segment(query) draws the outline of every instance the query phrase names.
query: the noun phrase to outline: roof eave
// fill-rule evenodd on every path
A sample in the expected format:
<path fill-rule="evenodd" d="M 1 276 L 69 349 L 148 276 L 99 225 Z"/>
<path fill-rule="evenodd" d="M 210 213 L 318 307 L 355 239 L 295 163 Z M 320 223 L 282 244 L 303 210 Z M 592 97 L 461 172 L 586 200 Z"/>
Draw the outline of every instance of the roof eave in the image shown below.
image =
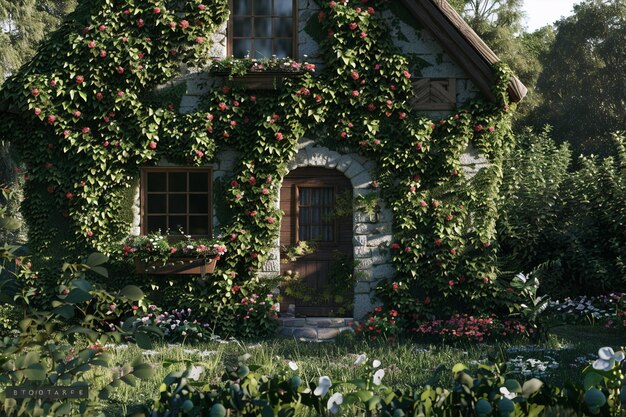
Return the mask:
<path fill-rule="evenodd" d="M 402 0 L 415 19 L 433 34 L 461 67 L 469 74 L 472 80 L 483 94 L 491 100 L 495 100 L 492 88 L 495 81 L 493 75 L 493 65 L 500 61 L 496 54 L 492 51 L 478 35 L 445 0 Z M 518 78 L 512 77 L 508 87 L 509 99 L 514 102 L 522 101 L 528 90 Z"/>

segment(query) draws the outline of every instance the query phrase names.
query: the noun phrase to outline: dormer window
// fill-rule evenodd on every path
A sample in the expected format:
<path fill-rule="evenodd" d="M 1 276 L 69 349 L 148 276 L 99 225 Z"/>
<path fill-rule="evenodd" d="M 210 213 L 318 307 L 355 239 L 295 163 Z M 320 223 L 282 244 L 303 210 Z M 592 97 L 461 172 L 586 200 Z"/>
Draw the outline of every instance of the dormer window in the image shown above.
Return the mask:
<path fill-rule="evenodd" d="M 282 58 L 294 58 L 296 54 L 296 41 L 297 9 L 296 0 L 231 0 L 231 11 L 228 28 L 228 37 L 229 55 L 235 58 L 243 58 L 247 57 L 258 59 L 275 57 Z"/>

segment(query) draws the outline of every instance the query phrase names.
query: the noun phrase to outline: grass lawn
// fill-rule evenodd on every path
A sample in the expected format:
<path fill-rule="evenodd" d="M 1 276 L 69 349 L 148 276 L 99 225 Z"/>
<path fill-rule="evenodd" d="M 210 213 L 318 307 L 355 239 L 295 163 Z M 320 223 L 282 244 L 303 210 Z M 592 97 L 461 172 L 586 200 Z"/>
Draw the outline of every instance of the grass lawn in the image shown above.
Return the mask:
<path fill-rule="evenodd" d="M 198 344 L 192 345 L 160 345 L 152 351 L 142 351 L 134 346 L 115 346 L 110 348 L 116 364 L 128 363 L 141 354 L 157 368 L 156 378 L 146 381 L 138 381 L 135 387 L 123 385 L 115 391 L 107 403 L 102 405 L 108 416 L 123 416 L 136 405 L 145 404 L 156 397 L 162 380 L 168 373 L 186 367 L 183 362 L 163 367 L 164 361 L 181 361 L 188 360 L 205 368 L 199 380 L 218 383 L 223 372 L 225 364 L 236 364 L 240 355 L 249 353 L 253 356 L 248 362 L 263 366 L 263 372 L 270 374 L 281 368 L 287 369 L 289 360 L 298 363 L 300 375 L 306 380 L 316 380 L 323 375 L 327 375 L 335 382 L 360 376 L 360 369 L 352 365 L 359 353 L 367 353 L 368 360 L 379 359 L 386 372 L 384 379 L 385 385 L 398 387 L 420 385 L 431 379 L 441 364 L 447 368 L 437 373 L 440 383 L 447 386 L 452 385 L 452 375 L 450 370 L 455 363 L 462 362 L 471 367 L 483 361 L 490 355 L 508 364 L 508 370 L 513 376 L 521 379 L 537 377 L 558 385 L 565 381 L 582 382 L 581 371 L 591 361 L 597 357 L 598 348 L 609 345 L 618 348 L 626 342 L 624 334 L 598 327 L 586 326 L 560 326 L 554 329 L 548 341 L 539 345 L 531 345 L 520 343 L 462 344 L 453 346 L 440 344 L 430 345 L 411 342 L 375 343 L 355 340 L 351 337 L 340 338 L 336 343 L 315 343 L 284 339 L 277 339 L 259 342 L 238 342 Z M 97 370 L 106 377 L 112 369 Z"/>

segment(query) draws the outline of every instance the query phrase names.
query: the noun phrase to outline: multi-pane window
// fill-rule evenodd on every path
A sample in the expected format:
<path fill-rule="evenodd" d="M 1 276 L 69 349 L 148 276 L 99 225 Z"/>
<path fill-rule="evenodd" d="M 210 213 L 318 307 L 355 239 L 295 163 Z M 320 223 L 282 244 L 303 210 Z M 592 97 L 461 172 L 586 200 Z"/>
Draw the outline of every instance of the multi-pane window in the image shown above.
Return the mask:
<path fill-rule="evenodd" d="M 257 59 L 264 58 L 269 58 L 274 55 L 279 58 L 295 57 L 294 48 L 295 40 L 294 31 L 297 9 L 295 5 L 296 0 L 231 0 L 231 12 L 229 24 L 229 42 L 231 55 L 236 58 L 248 57 Z"/>
<path fill-rule="evenodd" d="M 211 226 L 212 216 L 211 186 L 212 182 L 210 168 L 143 168 L 141 174 L 141 219 L 142 233 L 146 234 L 152 232 L 169 230 L 173 234 L 178 234 L 180 230 L 186 235 L 209 237 L 212 232 Z"/>
<path fill-rule="evenodd" d="M 334 205 L 334 188 L 326 187 L 298 187 L 298 240 L 305 241 L 331 242 L 335 240 L 335 223 L 332 217 Z"/>

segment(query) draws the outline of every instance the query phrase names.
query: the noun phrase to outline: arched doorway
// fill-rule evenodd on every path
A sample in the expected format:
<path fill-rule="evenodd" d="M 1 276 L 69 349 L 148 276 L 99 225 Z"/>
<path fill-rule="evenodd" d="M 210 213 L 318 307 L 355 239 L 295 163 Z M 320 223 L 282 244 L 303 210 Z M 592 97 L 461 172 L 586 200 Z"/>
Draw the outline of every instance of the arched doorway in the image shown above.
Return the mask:
<path fill-rule="evenodd" d="M 335 291 L 335 287 L 331 281 L 336 274 L 338 261 L 345 263 L 347 258 L 352 266 L 353 244 L 352 215 L 337 216 L 335 210 L 339 199 L 348 197 L 350 202 L 352 197 L 352 186 L 350 180 L 337 170 L 317 167 L 304 167 L 295 169 L 286 176 L 281 187 L 280 200 L 280 208 L 285 213 L 281 221 L 280 243 L 284 246 L 293 246 L 302 241 L 311 242 L 315 249 L 313 253 L 299 257 L 293 261 L 281 264 L 281 272 L 284 276 L 290 270 L 292 277 L 297 276 L 297 282 L 303 284 L 298 286 L 300 296 L 284 296 L 280 311 L 285 311 L 288 304 L 295 304 L 295 313 L 299 316 L 352 316 L 352 310 L 345 307 L 352 302 L 353 294 L 346 294 L 345 301 L 341 301 L 341 297 L 328 297 L 329 288 Z"/>

